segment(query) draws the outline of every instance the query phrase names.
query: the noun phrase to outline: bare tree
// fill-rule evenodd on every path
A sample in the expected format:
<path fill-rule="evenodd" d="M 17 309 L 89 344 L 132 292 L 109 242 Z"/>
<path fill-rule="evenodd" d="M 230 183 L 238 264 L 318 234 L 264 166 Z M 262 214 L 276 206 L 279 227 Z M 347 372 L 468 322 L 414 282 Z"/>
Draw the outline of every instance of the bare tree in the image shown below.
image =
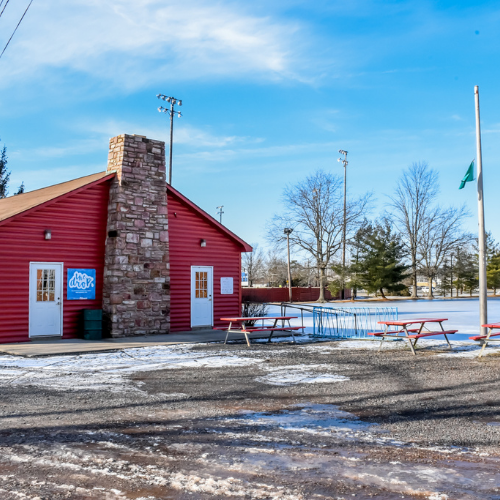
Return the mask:
<path fill-rule="evenodd" d="M 268 253 L 266 261 L 266 274 L 268 283 L 272 286 L 286 286 L 288 276 L 287 265 L 287 260 L 275 249 L 271 249 Z"/>
<path fill-rule="evenodd" d="M 438 175 L 434 170 L 429 168 L 427 163 L 421 162 L 412 164 L 402 175 L 397 184 L 395 195 L 391 197 L 389 205 L 393 209 L 392 218 L 397 230 L 402 234 L 409 253 L 413 283 L 412 297 L 417 298 L 417 275 L 420 261 L 422 257 L 421 246 L 424 239 L 424 235 L 430 221 L 435 219 L 433 205 L 438 193 Z"/>
<path fill-rule="evenodd" d="M 282 245 L 286 239 L 282 229 L 288 227 L 293 229 L 290 238 L 290 243 L 293 249 L 305 252 L 313 257 L 320 279 L 320 292 L 319 301 L 324 303 L 325 272 L 334 256 L 341 248 L 343 225 L 343 186 L 341 177 L 320 170 L 296 185 L 286 187 L 283 196 L 285 210 L 283 214 L 274 216 L 268 230 L 267 239 L 275 244 Z M 347 239 L 351 237 L 366 213 L 371 198 L 370 194 L 351 201 L 347 205 L 346 228 Z"/>
<path fill-rule="evenodd" d="M 263 278 L 265 273 L 265 257 L 261 249 L 257 244 L 252 244 L 253 250 L 252 252 L 247 252 L 242 254 L 242 266 L 248 277 L 249 286 L 253 286 L 253 282 Z"/>
<path fill-rule="evenodd" d="M 446 209 L 436 208 L 432 210 L 430 214 L 424 222 L 420 244 L 419 253 L 422 265 L 421 269 L 427 276 L 429 284 L 429 290 L 428 294 L 429 298 L 433 298 L 432 286 L 433 282 L 438 274 L 440 268 L 449 254 L 454 248 L 465 245 L 472 241 L 473 235 L 463 231 L 462 226 L 464 220 L 471 215 L 464 205 L 463 206 L 458 208 L 452 207 Z"/>

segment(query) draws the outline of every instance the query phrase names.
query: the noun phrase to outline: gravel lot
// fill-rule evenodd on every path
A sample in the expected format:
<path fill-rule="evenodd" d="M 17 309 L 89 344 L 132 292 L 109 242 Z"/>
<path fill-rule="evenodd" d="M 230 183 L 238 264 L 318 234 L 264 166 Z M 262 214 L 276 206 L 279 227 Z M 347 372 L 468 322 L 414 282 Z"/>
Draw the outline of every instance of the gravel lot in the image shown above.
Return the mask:
<path fill-rule="evenodd" d="M 273 344 L 257 343 L 248 348 L 241 343 L 135 349 L 120 352 L 33 360 L 1 356 L 0 499 L 211 499 L 215 498 L 338 499 L 357 498 L 500 499 L 500 400 L 499 395 L 500 357 L 495 349 L 482 359 L 457 350 L 451 356 L 441 344 L 431 342 L 414 357 L 400 342 L 377 354 L 372 342 L 334 342 L 294 344 L 281 341 Z"/>

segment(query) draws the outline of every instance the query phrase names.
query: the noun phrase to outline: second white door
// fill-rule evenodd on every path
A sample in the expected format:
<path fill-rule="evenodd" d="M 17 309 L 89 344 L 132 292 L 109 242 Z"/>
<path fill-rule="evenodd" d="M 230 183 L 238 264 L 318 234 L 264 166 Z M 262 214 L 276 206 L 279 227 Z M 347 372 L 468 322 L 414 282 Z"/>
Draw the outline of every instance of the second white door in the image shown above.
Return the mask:
<path fill-rule="evenodd" d="M 213 326 L 213 268 L 208 266 L 191 266 L 191 327 L 209 327 Z"/>

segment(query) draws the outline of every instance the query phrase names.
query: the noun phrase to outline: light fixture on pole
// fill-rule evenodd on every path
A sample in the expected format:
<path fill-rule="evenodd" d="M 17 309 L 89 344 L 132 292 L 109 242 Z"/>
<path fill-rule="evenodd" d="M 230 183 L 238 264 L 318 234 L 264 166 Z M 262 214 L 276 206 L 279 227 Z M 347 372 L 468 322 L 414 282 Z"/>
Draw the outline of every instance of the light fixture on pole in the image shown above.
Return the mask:
<path fill-rule="evenodd" d="M 344 189 L 343 212 L 343 227 L 342 250 L 342 261 L 341 298 L 342 300 L 345 299 L 345 286 L 344 282 L 345 276 L 345 270 L 346 248 L 346 175 L 348 162 L 347 157 L 348 152 L 344 150 L 339 150 L 340 154 L 344 155 L 344 158 L 339 158 L 338 161 L 342 163 L 344 167 Z"/>
<path fill-rule="evenodd" d="M 172 97 L 161 94 L 158 94 L 156 97 L 170 103 L 170 108 L 165 108 L 161 105 L 158 109 L 159 113 L 160 112 L 169 114 L 170 118 L 170 138 L 169 161 L 169 171 L 168 184 L 172 185 L 172 155 L 173 133 L 173 119 L 175 114 L 177 114 L 179 118 L 182 116 L 181 112 L 174 109 L 174 105 L 177 104 L 180 106 L 182 105 L 182 100 Z"/>
<path fill-rule="evenodd" d="M 218 214 L 220 219 L 220 223 L 222 224 L 222 216 L 224 213 L 224 211 L 222 210 L 224 206 L 219 206 L 215 208 L 219 210 L 217 213 Z"/>
<path fill-rule="evenodd" d="M 292 302 L 292 283 L 291 278 L 290 257 L 290 244 L 289 239 L 290 235 L 293 231 L 293 229 L 291 228 L 285 228 L 284 230 L 284 234 L 286 234 L 287 240 L 287 251 L 288 259 L 287 257 L 288 269 L 288 276 L 289 298 L 289 302 Z"/>

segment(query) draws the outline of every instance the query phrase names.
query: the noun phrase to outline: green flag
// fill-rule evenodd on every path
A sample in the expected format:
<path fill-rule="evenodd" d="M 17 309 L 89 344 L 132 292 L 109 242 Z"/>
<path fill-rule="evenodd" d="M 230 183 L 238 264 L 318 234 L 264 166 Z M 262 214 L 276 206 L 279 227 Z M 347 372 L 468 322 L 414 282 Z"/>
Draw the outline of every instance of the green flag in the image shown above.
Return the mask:
<path fill-rule="evenodd" d="M 472 182 L 474 179 L 474 160 L 473 160 L 470 165 L 467 171 L 460 184 L 460 185 L 459 189 L 463 189 L 466 183 L 468 182 Z"/>

